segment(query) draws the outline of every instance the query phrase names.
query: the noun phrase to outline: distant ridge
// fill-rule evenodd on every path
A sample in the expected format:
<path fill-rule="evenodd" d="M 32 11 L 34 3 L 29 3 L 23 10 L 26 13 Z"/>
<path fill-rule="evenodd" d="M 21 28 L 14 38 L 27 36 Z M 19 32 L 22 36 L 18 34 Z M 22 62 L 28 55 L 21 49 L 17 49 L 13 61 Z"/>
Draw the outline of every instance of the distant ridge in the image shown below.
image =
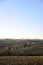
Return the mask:
<path fill-rule="evenodd" d="M 32 43 L 33 41 L 36 45 L 38 43 L 39 44 L 43 44 L 43 39 L 0 39 L 0 46 L 6 46 L 15 45 L 24 44 L 28 42 Z"/>

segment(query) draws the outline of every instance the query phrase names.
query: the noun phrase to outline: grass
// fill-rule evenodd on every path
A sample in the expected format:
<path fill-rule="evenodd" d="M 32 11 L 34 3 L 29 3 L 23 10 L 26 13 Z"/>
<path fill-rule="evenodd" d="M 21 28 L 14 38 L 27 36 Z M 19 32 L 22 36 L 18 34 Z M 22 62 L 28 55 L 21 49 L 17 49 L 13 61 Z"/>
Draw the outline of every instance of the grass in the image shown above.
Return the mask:
<path fill-rule="evenodd" d="M 43 56 L 1 56 L 0 59 L 0 65 L 43 65 Z"/>
<path fill-rule="evenodd" d="M 16 48 L 16 47 L 11 50 L 12 49 L 8 50 L 10 49 L 6 50 L 5 48 L 0 48 L 0 55 L 1 53 L 8 54 L 8 51 L 11 52 L 12 56 L 13 54 L 16 55 L 20 55 L 20 54 L 24 56 L 24 55 L 27 56 L 25 55 L 30 56 L 37 56 L 35 55 L 39 56 L 43 56 L 43 47 L 39 46 L 33 46 L 29 47 L 22 47 Z"/>
<path fill-rule="evenodd" d="M 43 55 L 43 47 L 40 47 L 36 46 L 38 47 L 33 46 L 31 47 L 27 47 L 14 49 L 13 52 L 17 51 L 22 52 L 25 54 L 26 53 L 32 55 L 32 54 L 35 55 Z"/>

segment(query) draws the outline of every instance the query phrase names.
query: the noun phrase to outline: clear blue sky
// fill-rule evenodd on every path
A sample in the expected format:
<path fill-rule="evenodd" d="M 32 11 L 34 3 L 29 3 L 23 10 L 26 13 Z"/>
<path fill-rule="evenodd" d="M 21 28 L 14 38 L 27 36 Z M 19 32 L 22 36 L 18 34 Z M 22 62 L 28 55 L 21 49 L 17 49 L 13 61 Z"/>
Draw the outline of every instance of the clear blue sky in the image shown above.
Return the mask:
<path fill-rule="evenodd" d="M 33 39 L 38 38 L 42 38 L 43 40 L 43 0 L 0 0 L 0 38 L 30 38 L 32 39 L 35 38 Z"/>

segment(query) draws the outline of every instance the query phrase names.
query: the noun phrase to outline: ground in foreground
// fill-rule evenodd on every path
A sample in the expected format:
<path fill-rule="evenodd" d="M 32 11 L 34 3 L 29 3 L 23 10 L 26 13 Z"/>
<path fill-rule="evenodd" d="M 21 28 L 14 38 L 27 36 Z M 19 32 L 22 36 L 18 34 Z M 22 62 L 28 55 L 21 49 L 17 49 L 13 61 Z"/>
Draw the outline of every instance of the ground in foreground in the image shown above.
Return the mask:
<path fill-rule="evenodd" d="M 43 56 L 0 56 L 0 65 L 43 65 Z"/>

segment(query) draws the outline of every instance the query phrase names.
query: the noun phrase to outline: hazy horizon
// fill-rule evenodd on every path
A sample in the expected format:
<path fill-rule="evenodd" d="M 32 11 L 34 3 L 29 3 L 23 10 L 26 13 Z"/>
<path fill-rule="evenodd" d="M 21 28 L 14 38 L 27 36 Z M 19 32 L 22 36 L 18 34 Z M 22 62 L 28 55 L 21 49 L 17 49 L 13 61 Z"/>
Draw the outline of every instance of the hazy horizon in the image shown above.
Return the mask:
<path fill-rule="evenodd" d="M 0 39 L 43 39 L 43 0 L 0 0 Z"/>

